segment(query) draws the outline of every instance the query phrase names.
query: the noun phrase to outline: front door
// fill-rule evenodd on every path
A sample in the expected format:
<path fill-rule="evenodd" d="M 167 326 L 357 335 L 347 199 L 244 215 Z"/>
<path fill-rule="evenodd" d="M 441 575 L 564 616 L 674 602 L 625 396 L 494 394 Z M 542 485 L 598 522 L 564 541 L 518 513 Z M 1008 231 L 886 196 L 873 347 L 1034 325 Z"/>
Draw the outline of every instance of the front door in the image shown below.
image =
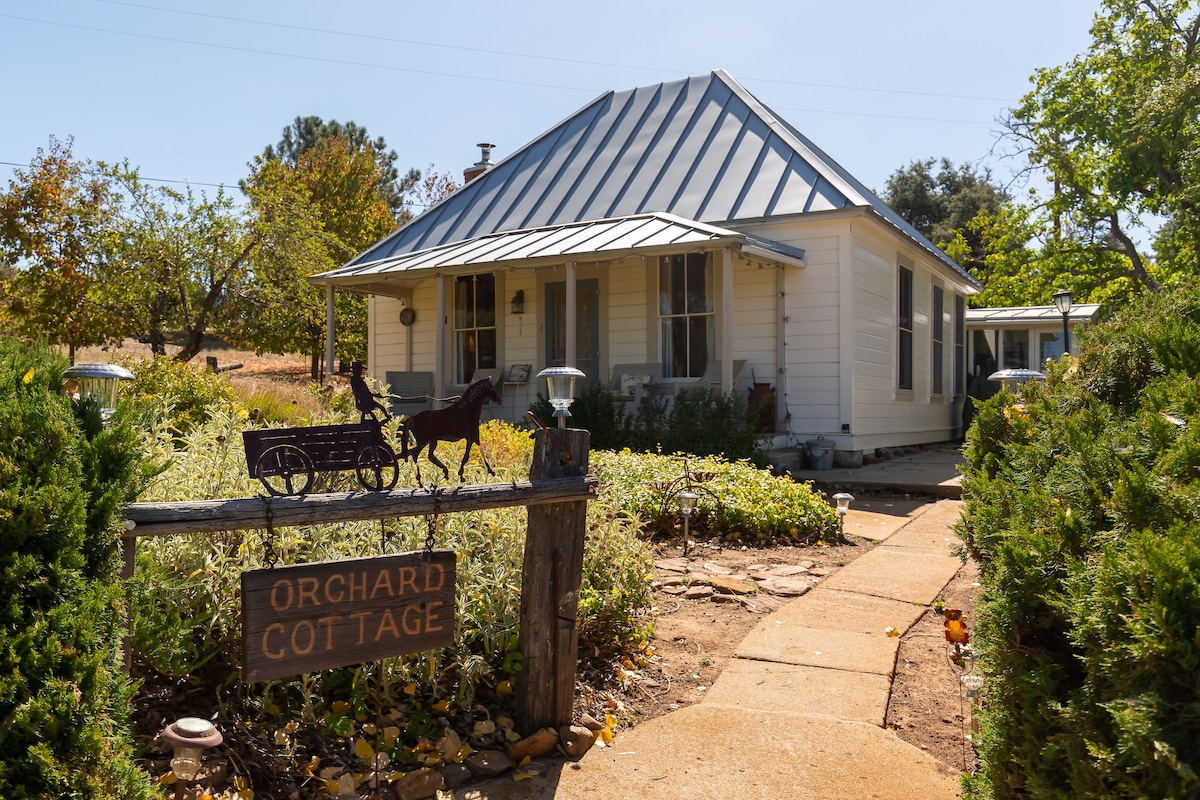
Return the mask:
<path fill-rule="evenodd" d="M 599 296 L 598 279 L 576 281 L 576 343 L 575 366 L 582 371 L 593 381 L 602 381 L 599 371 L 600 348 L 599 343 Z M 566 282 L 546 284 L 546 344 L 547 366 L 566 366 L 568 355 L 566 351 Z"/>

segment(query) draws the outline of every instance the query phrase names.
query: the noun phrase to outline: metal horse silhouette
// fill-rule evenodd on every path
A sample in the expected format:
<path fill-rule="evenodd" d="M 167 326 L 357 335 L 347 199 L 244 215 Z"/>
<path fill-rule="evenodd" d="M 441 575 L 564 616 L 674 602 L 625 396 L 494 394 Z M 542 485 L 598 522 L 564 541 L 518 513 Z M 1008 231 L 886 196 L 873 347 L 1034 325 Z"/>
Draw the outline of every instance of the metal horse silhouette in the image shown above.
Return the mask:
<path fill-rule="evenodd" d="M 428 447 L 427 459 L 442 470 L 445 477 L 449 478 L 449 468 L 434 454 L 438 442 L 466 440 L 465 448 L 458 472 L 460 483 L 473 445 L 480 446 L 479 426 L 482 406 L 485 402 L 493 401 L 499 404 L 501 400 L 490 380 L 485 378 L 470 385 L 458 400 L 446 408 L 423 411 L 404 420 L 400 432 L 400 437 L 403 447 L 401 458 L 412 458 L 415 467 L 420 452 Z M 495 474 L 480 447 L 480 455 L 489 474 Z M 421 485 L 419 469 L 416 469 L 418 484 Z"/>

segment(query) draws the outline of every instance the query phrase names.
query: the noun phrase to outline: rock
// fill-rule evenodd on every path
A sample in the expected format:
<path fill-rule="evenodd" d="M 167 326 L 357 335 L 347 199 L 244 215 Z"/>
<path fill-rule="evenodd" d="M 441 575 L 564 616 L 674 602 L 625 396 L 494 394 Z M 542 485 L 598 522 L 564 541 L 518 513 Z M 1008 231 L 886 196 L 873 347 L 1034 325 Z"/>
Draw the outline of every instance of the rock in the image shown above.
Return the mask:
<path fill-rule="evenodd" d="M 661 589 L 665 594 L 672 595 L 680 595 L 685 594 L 688 590 L 687 586 L 679 585 L 681 586 L 665 586 Z"/>
<path fill-rule="evenodd" d="M 703 567 L 704 571 L 713 575 L 728 575 L 732 574 L 733 570 L 729 568 L 710 562 L 704 562 Z"/>
<path fill-rule="evenodd" d="M 806 559 L 807 560 L 801 560 L 798 564 L 806 569 L 811 570 L 814 566 L 814 562 Z"/>
<path fill-rule="evenodd" d="M 740 598 L 738 595 L 716 592 L 709 599 L 713 602 L 722 602 L 727 603 L 738 602 Z"/>
<path fill-rule="evenodd" d="M 809 572 L 809 568 L 801 565 L 781 565 L 770 568 L 767 572 L 768 575 L 778 577 L 791 577 Z"/>
<path fill-rule="evenodd" d="M 835 570 L 835 568 L 829 567 L 817 567 L 815 566 L 809 569 L 809 574 L 815 577 L 824 577 L 832 574 Z"/>
<path fill-rule="evenodd" d="M 544 728 L 508 747 L 508 755 L 515 762 L 519 762 L 527 756 L 531 758 L 537 758 L 554 750 L 558 743 L 558 734 L 553 728 Z"/>
<path fill-rule="evenodd" d="M 662 587 L 675 587 L 685 585 L 688 579 L 682 575 L 673 575 L 657 581 L 657 584 Z"/>
<path fill-rule="evenodd" d="M 688 571 L 690 567 L 690 559 L 680 557 L 680 558 L 665 559 L 655 560 L 655 566 L 661 571 L 667 572 L 682 573 Z"/>
<path fill-rule="evenodd" d="M 516 766 L 514 759 L 504 752 L 496 750 L 482 750 L 471 754 L 464 763 L 473 774 L 482 777 L 495 777 Z"/>
<path fill-rule="evenodd" d="M 765 580 L 758 585 L 762 591 L 781 597 L 797 597 L 804 594 L 812 588 L 812 584 L 806 581 L 784 578 L 773 577 Z"/>
<path fill-rule="evenodd" d="M 595 735 L 591 729 L 581 725 L 571 725 L 558 728 L 558 735 L 562 751 L 568 758 L 580 758 L 591 748 L 595 740 Z"/>
<path fill-rule="evenodd" d="M 683 595 L 686 599 L 704 599 L 714 595 L 714 589 L 710 586 L 691 586 L 686 589 Z"/>
<path fill-rule="evenodd" d="M 393 789 L 398 800 L 422 800 L 435 796 L 437 792 L 445 787 L 443 776 L 436 770 L 427 767 L 423 767 L 407 773 L 399 780 L 393 784 Z"/>
<path fill-rule="evenodd" d="M 751 581 L 730 576 L 714 575 L 709 582 L 716 589 L 727 593 L 738 594 L 754 594 L 758 589 L 758 585 Z"/>
<path fill-rule="evenodd" d="M 453 789 L 462 785 L 471 779 L 472 775 L 471 771 L 465 764 L 446 764 L 440 770 L 445 783 L 446 788 Z"/>
<path fill-rule="evenodd" d="M 579 723 L 593 732 L 601 730 L 606 727 L 604 723 L 597 720 L 586 712 L 581 714 Z"/>

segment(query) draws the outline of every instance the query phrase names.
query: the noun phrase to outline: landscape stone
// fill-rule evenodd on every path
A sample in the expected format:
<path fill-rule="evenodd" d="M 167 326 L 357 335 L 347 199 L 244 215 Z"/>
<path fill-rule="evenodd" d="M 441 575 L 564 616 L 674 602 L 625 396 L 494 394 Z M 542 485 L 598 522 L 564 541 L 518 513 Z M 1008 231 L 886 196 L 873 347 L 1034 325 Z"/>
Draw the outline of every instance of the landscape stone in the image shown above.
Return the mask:
<path fill-rule="evenodd" d="M 581 714 L 579 723 L 591 731 L 598 731 L 606 727 L 605 724 L 599 721 L 588 713 L 585 712 Z"/>
<path fill-rule="evenodd" d="M 570 758 L 580 758 L 594 745 L 595 737 L 593 731 L 582 725 L 561 726 L 558 730 L 559 739 L 563 752 Z"/>
<path fill-rule="evenodd" d="M 680 585 L 676 586 L 664 586 L 662 589 L 663 592 L 670 595 L 680 595 L 684 594 L 688 591 L 688 587 L 685 585 Z"/>
<path fill-rule="evenodd" d="M 472 778 L 472 773 L 470 769 L 463 764 L 451 764 L 443 765 L 440 769 L 446 788 L 453 789 L 461 786 Z"/>
<path fill-rule="evenodd" d="M 758 584 L 760 589 L 771 594 L 784 597 L 798 597 L 809 591 L 812 587 L 812 583 L 804 580 L 795 580 L 787 578 L 771 577 Z"/>
<path fill-rule="evenodd" d="M 779 577 L 791 577 L 809 572 L 809 567 L 804 566 L 798 565 L 781 565 L 770 568 L 767 572 L 769 575 Z"/>
<path fill-rule="evenodd" d="M 558 743 L 558 734 L 553 728 L 543 728 L 531 735 L 515 743 L 508 748 L 508 755 L 515 762 L 519 762 L 527 756 L 531 758 L 537 758 L 554 750 Z"/>
<path fill-rule="evenodd" d="M 733 602 L 738 602 L 740 598 L 738 595 L 715 592 L 709 599 L 713 602 L 724 602 L 728 603 Z"/>
<path fill-rule="evenodd" d="M 392 786 L 398 800 L 421 800 L 432 797 L 445 786 L 442 774 L 436 770 L 427 767 L 423 767 L 407 773 Z"/>
<path fill-rule="evenodd" d="M 751 581 L 730 576 L 714 575 L 708 581 L 715 589 L 734 594 L 752 594 L 758 591 L 758 585 Z"/>
<path fill-rule="evenodd" d="M 727 575 L 732 574 L 734 570 L 730 568 L 710 562 L 705 562 L 703 565 L 703 569 L 708 573 L 714 575 Z"/>
<path fill-rule="evenodd" d="M 710 597 L 714 594 L 714 589 L 710 586 L 692 586 L 687 588 L 683 595 L 687 599 L 704 599 Z"/>
<path fill-rule="evenodd" d="M 664 559 L 656 560 L 655 565 L 658 569 L 663 571 L 680 573 L 688 571 L 691 563 L 688 558 L 680 558 Z"/>
<path fill-rule="evenodd" d="M 467 757 L 465 764 L 473 774 L 483 777 L 494 777 L 502 774 L 516 765 L 514 760 L 505 752 L 494 750 L 479 750 Z"/>

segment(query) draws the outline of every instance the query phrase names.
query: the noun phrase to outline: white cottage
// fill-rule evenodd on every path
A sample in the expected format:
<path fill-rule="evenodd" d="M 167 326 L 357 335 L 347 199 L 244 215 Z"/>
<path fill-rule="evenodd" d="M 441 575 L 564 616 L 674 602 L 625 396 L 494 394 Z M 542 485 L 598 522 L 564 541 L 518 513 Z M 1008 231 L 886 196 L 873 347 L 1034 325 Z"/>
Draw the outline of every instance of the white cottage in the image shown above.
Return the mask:
<path fill-rule="evenodd" d="M 370 295 L 368 361 L 374 377 L 411 387 L 426 383 L 435 395 L 454 394 L 480 374 L 499 376 L 505 401 L 497 416 L 519 420 L 537 392 L 530 376 L 550 365 L 571 365 L 615 389 L 668 395 L 695 386 L 774 396 L 777 446 L 825 435 L 846 452 L 957 439 L 966 384 L 965 298 L 980 288 L 975 280 L 818 148 L 721 70 L 707 75 L 601 96 L 499 163 L 492 164 L 488 145 L 471 182 L 340 269 L 312 277 L 316 284 Z"/>

